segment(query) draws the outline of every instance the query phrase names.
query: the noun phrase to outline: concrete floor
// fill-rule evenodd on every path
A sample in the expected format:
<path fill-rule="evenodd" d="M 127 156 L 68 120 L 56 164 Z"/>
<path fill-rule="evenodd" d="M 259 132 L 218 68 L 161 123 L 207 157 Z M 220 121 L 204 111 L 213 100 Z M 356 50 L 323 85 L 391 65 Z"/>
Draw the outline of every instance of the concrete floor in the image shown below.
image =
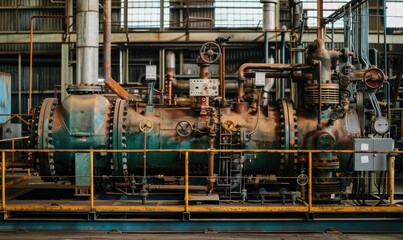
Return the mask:
<path fill-rule="evenodd" d="M 145 240 L 158 240 L 162 239 L 167 240 L 186 240 L 190 239 L 195 240 L 221 240 L 225 239 L 232 240 L 257 240 L 261 239 L 280 240 L 364 240 L 368 239 L 391 240 L 399 240 L 403 239 L 403 234 L 343 234 L 335 232 L 336 233 L 309 233 L 305 234 L 299 233 L 294 234 L 290 233 L 285 234 L 275 233 L 260 234 L 252 233 L 187 233 L 179 234 L 175 233 L 161 234 L 139 234 L 108 232 L 52 232 L 41 231 L 37 232 L 0 232 L 0 239 L 15 240 L 70 240 L 83 239 L 87 240 L 120 239 L 124 240 L 128 239 Z"/>

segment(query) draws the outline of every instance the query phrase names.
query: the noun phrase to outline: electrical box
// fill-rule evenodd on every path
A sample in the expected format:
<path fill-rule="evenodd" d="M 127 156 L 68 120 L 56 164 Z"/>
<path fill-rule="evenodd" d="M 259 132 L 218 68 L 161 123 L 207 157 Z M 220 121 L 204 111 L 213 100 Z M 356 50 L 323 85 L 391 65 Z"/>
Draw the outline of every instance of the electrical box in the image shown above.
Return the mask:
<path fill-rule="evenodd" d="M 90 180 L 90 153 L 75 153 L 75 196 L 86 196 L 89 194 Z"/>
<path fill-rule="evenodd" d="M 354 171 L 388 171 L 388 161 L 387 154 L 369 153 L 354 153 Z M 394 140 L 390 138 L 355 138 L 354 141 L 354 150 L 371 151 L 393 151 L 394 147 Z"/>
<path fill-rule="evenodd" d="M 264 72 L 256 72 L 255 75 L 255 84 L 253 84 L 257 87 L 264 87 L 265 85 L 266 73 Z"/>
<path fill-rule="evenodd" d="M 218 96 L 219 94 L 219 80 L 217 79 L 190 79 L 190 96 Z"/>
<path fill-rule="evenodd" d="M 145 77 L 147 81 L 155 81 L 157 78 L 157 66 L 155 65 L 146 65 L 146 75 Z"/>
<path fill-rule="evenodd" d="M 6 123 L 8 124 L 4 124 L 2 128 L 2 139 L 6 139 L 17 138 L 22 136 L 22 127 L 20 123 Z"/>

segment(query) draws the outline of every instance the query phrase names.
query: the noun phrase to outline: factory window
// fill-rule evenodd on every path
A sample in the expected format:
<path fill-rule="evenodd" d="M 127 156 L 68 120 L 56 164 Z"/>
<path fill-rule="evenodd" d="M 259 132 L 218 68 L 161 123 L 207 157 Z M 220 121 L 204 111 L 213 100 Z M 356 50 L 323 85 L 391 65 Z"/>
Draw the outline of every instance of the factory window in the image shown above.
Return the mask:
<path fill-rule="evenodd" d="M 318 22 L 317 13 L 317 1 L 315 0 L 302 0 L 303 4 L 304 11 L 306 12 L 308 18 L 307 25 L 309 27 L 313 28 L 317 26 L 317 20 Z M 348 0 L 323 0 L 323 10 L 324 8 L 323 14 L 324 18 L 328 17 L 330 15 L 348 2 L 350 1 Z M 337 28 L 343 28 L 344 24 L 343 19 L 334 22 L 334 27 Z M 327 27 L 331 27 L 329 24 Z"/>
<path fill-rule="evenodd" d="M 403 2 L 397 2 L 393 1 L 395 2 L 386 2 L 387 9 L 386 10 L 386 15 L 387 17 L 386 22 L 387 20 L 386 26 L 389 28 L 403 28 L 403 10 L 402 12 L 403 6 Z"/>
<path fill-rule="evenodd" d="M 161 0 L 127 0 L 127 21 L 129 29 L 141 29 L 160 28 L 160 24 L 161 4 Z M 164 15 L 164 28 L 169 27 L 169 1 L 163 1 Z M 125 1 L 121 1 L 121 26 L 123 29 L 125 22 Z"/>
<path fill-rule="evenodd" d="M 261 22 L 263 18 L 262 4 L 260 1 L 252 0 L 215 0 L 215 27 L 222 28 L 255 28 L 261 26 Z"/>

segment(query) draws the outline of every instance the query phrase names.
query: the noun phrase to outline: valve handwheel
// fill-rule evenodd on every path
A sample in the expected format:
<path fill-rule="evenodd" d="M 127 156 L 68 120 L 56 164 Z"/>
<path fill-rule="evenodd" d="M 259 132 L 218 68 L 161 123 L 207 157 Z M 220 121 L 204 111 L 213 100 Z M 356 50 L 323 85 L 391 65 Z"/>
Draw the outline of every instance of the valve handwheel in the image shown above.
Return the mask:
<path fill-rule="evenodd" d="M 219 45 L 213 42 L 208 42 L 204 44 L 203 44 L 201 48 L 200 49 L 200 56 L 203 61 L 210 64 L 215 62 L 220 58 L 221 54 L 221 49 Z"/>
<path fill-rule="evenodd" d="M 386 79 L 384 74 L 383 71 L 377 68 L 371 68 L 373 69 L 369 69 L 364 73 L 363 80 L 364 80 L 367 87 L 371 89 L 376 89 L 382 86 Z"/>
<path fill-rule="evenodd" d="M 144 119 L 140 121 L 139 126 L 140 130 L 145 133 L 151 132 L 153 129 L 153 122 L 149 119 Z"/>
<path fill-rule="evenodd" d="M 183 121 L 178 122 L 176 126 L 176 132 L 178 135 L 182 137 L 186 137 L 190 136 L 193 130 L 192 124 L 189 122 L 185 120 L 181 120 Z"/>
<path fill-rule="evenodd" d="M 298 185 L 303 186 L 307 184 L 308 182 L 308 176 L 305 174 L 301 174 L 297 177 L 297 181 Z"/>

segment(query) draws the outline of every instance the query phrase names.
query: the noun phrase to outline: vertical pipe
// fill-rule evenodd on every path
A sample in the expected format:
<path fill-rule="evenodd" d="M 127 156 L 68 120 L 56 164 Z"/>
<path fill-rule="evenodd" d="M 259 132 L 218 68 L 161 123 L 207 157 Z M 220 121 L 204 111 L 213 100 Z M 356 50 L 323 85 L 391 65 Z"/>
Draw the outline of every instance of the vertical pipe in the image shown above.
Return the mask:
<path fill-rule="evenodd" d="M 265 32 L 264 36 L 265 46 L 265 53 L 264 51 L 265 57 L 265 63 L 269 63 L 269 32 Z"/>
<path fill-rule="evenodd" d="M 147 132 L 148 131 L 144 130 L 144 141 L 143 146 L 144 144 L 143 155 L 143 183 L 145 183 L 146 176 L 147 172 L 146 174 L 147 158 Z"/>
<path fill-rule="evenodd" d="M 22 105 L 21 100 L 22 102 L 21 91 L 22 91 L 21 86 L 22 81 L 21 76 L 21 53 L 19 53 L 18 56 L 18 111 L 21 116 L 22 112 Z"/>
<path fill-rule="evenodd" d="M 5 169 L 6 167 L 5 160 L 6 162 L 5 153 L 6 152 L 2 151 L 2 165 L 1 169 L 2 181 L 2 211 L 5 211 L 6 209 L 6 200 L 5 196 L 6 192 L 5 183 L 5 177 L 6 179 L 5 172 L 6 171 Z"/>
<path fill-rule="evenodd" d="M 394 205 L 394 186 L 394 169 L 393 158 L 395 158 L 391 155 L 390 154 L 388 159 L 389 169 L 389 179 L 388 183 L 389 187 L 388 186 L 389 192 L 389 196 L 390 206 L 393 207 Z"/>
<path fill-rule="evenodd" d="M 104 77 L 105 81 L 107 80 L 110 75 L 111 77 L 111 17 L 111 0 L 104 0 L 104 5 L 103 14 L 104 18 L 103 41 L 103 48 L 104 46 L 103 55 L 103 59 Z"/>
<path fill-rule="evenodd" d="M 188 155 L 189 155 L 187 150 L 185 153 L 185 212 L 189 212 L 189 168 L 188 170 L 189 166 Z"/>
<path fill-rule="evenodd" d="M 30 53 L 29 78 L 29 87 L 28 106 L 28 113 L 32 108 L 32 90 L 33 66 L 33 29 L 34 19 L 32 16 L 30 19 Z"/>
<path fill-rule="evenodd" d="M 285 40 L 285 31 L 286 29 L 284 25 L 282 28 L 281 37 L 281 41 L 280 58 L 280 62 L 284 64 L 286 62 L 285 57 L 285 51 L 286 47 Z M 280 81 L 280 99 L 286 98 L 285 97 L 285 81 L 281 80 Z"/>
<path fill-rule="evenodd" d="M 308 185 L 309 183 L 308 190 L 308 202 L 309 212 L 312 212 L 312 193 L 313 195 L 312 188 L 312 152 L 309 152 L 308 155 Z"/>
<path fill-rule="evenodd" d="M 331 49 L 334 50 L 334 21 L 332 21 L 331 26 Z"/>
<path fill-rule="evenodd" d="M 176 75 L 175 54 L 173 51 L 166 51 L 165 58 L 165 65 L 166 65 L 165 69 L 166 73 L 165 78 L 165 82 L 167 94 L 168 105 L 172 105 L 172 83 L 175 79 Z"/>
<path fill-rule="evenodd" d="M 323 23 L 323 0 L 317 0 L 317 38 L 320 39 L 324 39 L 324 31 L 325 29 Z"/>
<path fill-rule="evenodd" d="M 94 173 L 94 165 L 93 152 L 91 149 L 90 154 L 90 211 L 93 211 L 94 209 Z"/>
<path fill-rule="evenodd" d="M 383 33 L 384 51 L 384 68 L 383 70 L 386 76 L 388 75 L 387 69 L 388 71 L 387 60 L 387 37 L 386 39 L 387 31 L 386 33 L 387 29 L 386 24 L 387 24 L 386 13 L 386 0 L 383 0 Z"/>
<path fill-rule="evenodd" d="M 222 98 L 222 106 L 224 107 L 226 106 L 225 87 L 225 80 L 226 76 L 225 72 L 226 66 L 225 60 L 226 44 L 225 42 L 221 44 L 221 48 L 222 52 L 220 60 L 220 82 L 221 80 L 220 87 L 221 89 L 220 94 Z"/>
<path fill-rule="evenodd" d="M 98 83 L 98 57 L 99 35 L 99 27 L 98 0 L 89 0 L 87 1 L 77 1 L 77 12 L 76 17 L 77 27 L 77 60 L 76 79 L 78 84 L 82 84 L 95 85 Z"/>
<path fill-rule="evenodd" d="M 275 30 L 276 22 L 276 6 L 278 2 L 278 0 L 260 0 L 261 3 L 263 3 L 263 31 L 268 32 L 266 31 L 271 31 Z"/>

